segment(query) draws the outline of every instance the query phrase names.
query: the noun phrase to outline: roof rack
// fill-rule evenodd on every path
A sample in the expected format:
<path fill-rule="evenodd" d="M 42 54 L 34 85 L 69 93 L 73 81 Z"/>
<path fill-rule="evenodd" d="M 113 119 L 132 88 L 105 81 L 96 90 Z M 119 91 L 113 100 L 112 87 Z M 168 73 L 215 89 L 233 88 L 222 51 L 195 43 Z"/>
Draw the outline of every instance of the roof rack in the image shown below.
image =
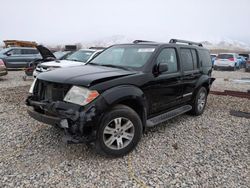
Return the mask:
<path fill-rule="evenodd" d="M 190 41 L 176 39 L 172 39 L 168 42 L 171 43 L 185 43 L 189 45 L 196 45 L 202 47 L 203 47 L 202 43 L 198 43 Z"/>
<path fill-rule="evenodd" d="M 134 40 L 133 42 L 134 44 L 146 42 L 154 42 L 152 41 L 140 40 Z"/>

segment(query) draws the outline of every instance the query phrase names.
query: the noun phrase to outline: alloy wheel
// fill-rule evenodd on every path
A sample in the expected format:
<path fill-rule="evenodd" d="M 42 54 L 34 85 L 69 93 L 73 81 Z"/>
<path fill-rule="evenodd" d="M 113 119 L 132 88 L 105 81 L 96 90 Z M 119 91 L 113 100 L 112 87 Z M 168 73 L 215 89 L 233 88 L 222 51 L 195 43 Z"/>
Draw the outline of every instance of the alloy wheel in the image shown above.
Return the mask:
<path fill-rule="evenodd" d="M 135 132 L 135 128 L 133 123 L 128 119 L 123 117 L 119 117 L 112 120 L 108 123 L 104 129 L 103 134 L 103 140 L 105 145 L 109 148 L 115 150 L 119 150 L 124 148 L 130 144 L 134 137 Z"/>

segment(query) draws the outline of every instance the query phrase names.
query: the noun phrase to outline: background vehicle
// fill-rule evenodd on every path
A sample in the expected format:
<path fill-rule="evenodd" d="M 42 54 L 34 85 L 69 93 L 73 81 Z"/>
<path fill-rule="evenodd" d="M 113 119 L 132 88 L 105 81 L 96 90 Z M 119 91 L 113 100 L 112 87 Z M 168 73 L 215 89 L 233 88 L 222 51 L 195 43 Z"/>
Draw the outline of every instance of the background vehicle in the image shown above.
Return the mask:
<path fill-rule="evenodd" d="M 14 69 L 21 68 L 25 68 L 28 62 L 34 61 L 36 59 L 40 59 L 41 57 L 37 49 L 36 48 L 18 47 L 9 47 L 11 48 L 6 48 L 0 51 L 0 60 L 1 58 L 4 62 L 8 70 L 9 69 Z"/>
<path fill-rule="evenodd" d="M 214 63 L 214 62 L 217 56 L 217 54 L 211 54 L 210 57 L 211 57 L 212 65 L 213 67 Z"/>
<path fill-rule="evenodd" d="M 57 68 L 68 67 L 79 66 L 83 65 L 91 59 L 96 56 L 100 53 L 102 52 L 102 50 L 88 49 L 81 49 L 81 50 L 74 52 L 62 60 L 58 60 L 42 63 L 38 64 L 33 74 L 34 77 L 36 77 L 39 73 L 48 71 L 53 70 Z"/>
<path fill-rule="evenodd" d="M 246 66 L 245 70 L 246 72 L 250 72 L 250 57 L 246 62 Z"/>
<path fill-rule="evenodd" d="M 219 53 L 214 62 L 214 68 L 215 70 L 220 69 L 228 69 L 233 70 L 235 71 L 238 67 L 238 69 L 240 68 L 240 64 L 238 58 L 237 60 L 238 56 L 236 53 Z"/>
<path fill-rule="evenodd" d="M 77 143 L 82 142 L 94 142 L 98 152 L 107 155 L 116 156 L 121 156 L 126 154 L 136 147 L 146 127 L 151 127 L 176 116 L 188 112 L 194 115 L 201 115 L 205 108 L 207 96 L 211 85 L 214 80 L 211 76 L 212 68 L 210 55 L 208 50 L 202 47 L 203 44 L 173 39 L 168 44 L 149 42 L 137 40 L 132 44 L 115 45 L 105 50 L 99 55 L 83 66 L 63 68 L 41 74 L 39 74 L 37 78 L 33 83 L 30 89 L 31 94 L 26 101 L 29 107 L 28 112 L 30 116 L 40 121 L 63 128 L 68 135 L 68 141 Z M 185 43 L 181 45 L 175 43 Z"/>
<path fill-rule="evenodd" d="M 242 56 L 238 56 L 238 58 L 237 58 L 239 62 L 239 67 L 242 68 L 246 66 L 246 58 Z"/>
<path fill-rule="evenodd" d="M 53 53 L 47 48 L 41 45 L 36 46 L 37 49 L 41 55 L 42 58 L 41 59 L 37 59 L 29 63 L 27 63 L 27 65 L 25 69 L 25 75 L 23 77 L 24 80 L 26 80 L 27 76 L 33 76 L 33 73 L 39 63 L 40 64 L 46 62 L 58 60 L 62 60 L 66 58 L 74 52 L 70 51 L 58 51 Z"/>
<path fill-rule="evenodd" d="M 0 59 L 0 76 L 3 76 L 8 74 L 6 67 L 3 61 Z"/>

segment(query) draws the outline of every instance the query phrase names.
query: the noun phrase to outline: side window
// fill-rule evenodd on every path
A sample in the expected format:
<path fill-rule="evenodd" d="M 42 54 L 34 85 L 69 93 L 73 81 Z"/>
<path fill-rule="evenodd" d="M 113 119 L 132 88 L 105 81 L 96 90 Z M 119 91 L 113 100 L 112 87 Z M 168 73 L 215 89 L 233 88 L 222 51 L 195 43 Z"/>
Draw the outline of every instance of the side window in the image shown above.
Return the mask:
<path fill-rule="evenodd" d="M 202 66 L 205 67 L 212 67 L 212 63 L 209 52 L 208 50 L 199 50 L 199 54 Z"/>
<path fill-rule="evenodd" d="M 11 55 L 20 55 L 21 54 L 21 50 L 19 49 L 14 49 L 9 52 Z"/>
<path fill-rule="evenodd" d="M 39 52 L 37 50 L 33 49 L 22 49 L 22 54 L 27 55 L 32 54 L 36 54 Z"/>
<path fill-rule="evenodd" d="M 28 49 L 22 49 L 21 51 L 23 55 L 27 55 L 28 53 Z"/>
<path fill-rule="evenodd" d="M 193 60 L 194 69 L 198 69 L 198 59 L 196 50 L 192 49 L 191 49 Z"/>
<path fill-rule="evenodd" d="M 30 54 L 38 54 L 38 51 L 35 49 L 31 49 L 30 52 Z"/>
<path fill-rule="evenodd" d="M 181 58 L 184 72 L 185 71 L 189 71 L 193 70 L 193 59 L 192 54 L 190 49 L 183 49 L 183 48 L 180 50 L 181 54 Z"/>
<path fill-rule="evenodd" d="M 177 60 L 176 53 L 175 49 L 171 48 L 167 48 L 163 49 L 160 53 L 157 58 L 157 64 L 164 63 L 166 63 L 168 66 L 168 71 L 165 73 L 174 73 L 178 71 Z"/>

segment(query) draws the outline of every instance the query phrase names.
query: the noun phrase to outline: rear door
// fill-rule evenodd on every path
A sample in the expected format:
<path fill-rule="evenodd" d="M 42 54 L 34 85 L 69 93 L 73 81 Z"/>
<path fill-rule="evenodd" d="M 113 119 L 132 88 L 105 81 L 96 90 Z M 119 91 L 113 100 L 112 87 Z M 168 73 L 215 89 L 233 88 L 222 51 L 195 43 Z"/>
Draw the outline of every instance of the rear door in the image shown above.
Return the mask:
<path fill-rule="evenodd" d="M 202 74 L 200 68 L 197 50 L 192 48 L 180 48 L 180 59 L 181 57 L 183 75 L 182 79 L 183 85 L 183 96 L 182 101 L 185 102 L 191 100 L 193 92 L 194 92 L 198 80 Z"/>

